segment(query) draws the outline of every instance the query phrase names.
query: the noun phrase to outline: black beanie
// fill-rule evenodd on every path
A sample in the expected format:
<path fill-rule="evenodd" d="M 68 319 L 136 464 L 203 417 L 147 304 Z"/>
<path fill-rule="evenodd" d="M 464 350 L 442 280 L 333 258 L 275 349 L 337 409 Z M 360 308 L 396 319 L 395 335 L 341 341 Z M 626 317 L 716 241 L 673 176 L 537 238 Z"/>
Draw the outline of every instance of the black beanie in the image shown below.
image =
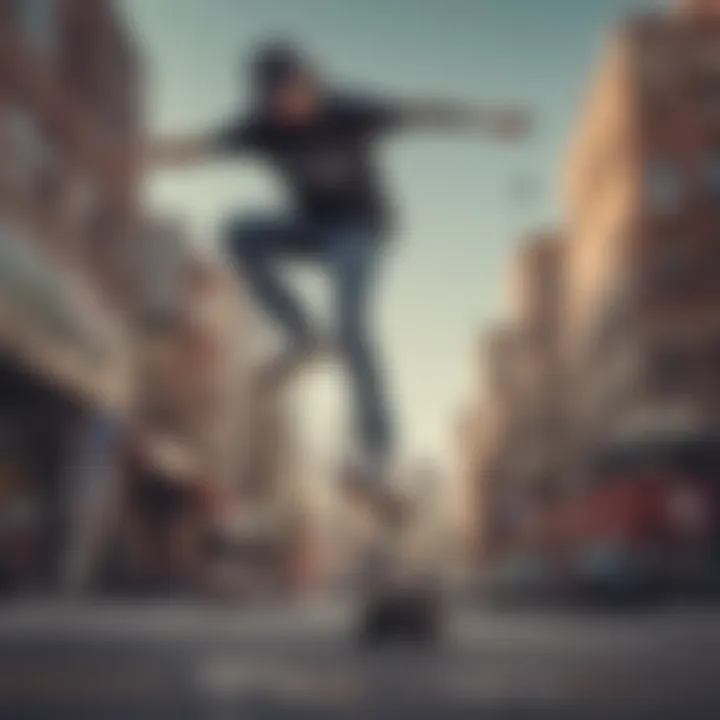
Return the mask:
<path fill-rule="evenodd" d="M 304 53 L 291 43 L 283 42 L 275 42 L 264 46 L 254 52 L 251 62 L 251 85 L 256 99 L 263 102 L 279 88 L 289 81 L 299 76 L 311 73 L 311 66 Z"/>

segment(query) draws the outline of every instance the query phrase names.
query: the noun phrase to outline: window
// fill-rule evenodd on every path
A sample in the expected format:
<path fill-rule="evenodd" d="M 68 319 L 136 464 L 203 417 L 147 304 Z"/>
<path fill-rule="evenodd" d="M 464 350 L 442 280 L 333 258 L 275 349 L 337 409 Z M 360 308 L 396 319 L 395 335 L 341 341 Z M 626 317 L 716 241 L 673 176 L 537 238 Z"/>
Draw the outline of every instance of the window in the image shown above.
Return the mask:
<path fill-rule="evenodd" d="M 657 349 L 651 359 L 651 377 L 656 390 L 665 395 L 673 395 L 686 391 L 691 387 L 693 379 L 693 367 L 690 356 L 683 348 L 675 346 L 666 346 Z"/>
<path fill-rule="evenodd" d="M 695 84 L 695 95 L 702 111 L 709 120 L 716 120 L 720 119 L 720 72 L 718 75 L 713 77 L 701 77 Z"/>
<path fill-rule="evenodd" d="M 181 230 L 170 223 L 159 222 L 147 227 L 144 240 L 134 252 L 130 260 L 138 294 L 143 304 L 149 309 L 163 313 L 172 312 L 182 304 L 185 290 L 188 255 L 184 237 Z"/>
<path fill-rule="evenodd" d="M 624 299 L 617 296 L 611 296 L 605 304 L 601 311 L 599 319 L 597 333 L 595 338 L 596 344 L 596 355 L 599 357 L 620 338 L 627 327 L 629 319 L 627 305 L 623 301 Z"/>
<path fill-rule="evenodd" d="M 64 181 L 64 212 L 68 228 L 80 238 L 86 236 L 90 231 L 92 223 L 98 211 L 100 200 L 97 188 L 94 183 L 82 174 L 77 172 L 67 172 Z"/>
<path fill-rule="evenodd" d="M 36 51 L 44 55 L 52 54 L 55 46 L 56 34 L 56 0 L 22 0 L 19 4 L 21 26 L 28 44 Z"/>
<path fill-rule="evenodd" d="M 697 49 L 695 55 L 695 66 L 702 72 L 710 74 L 714 73 L 716 74 L 720 73 L 720 50 L 713 37 L 713 41 L 701 44 Z"/>
<path fill-rule="evenodd" d="M 136 126 L 139 107 L 138 102 L 138 80 L 133 58 L 129 47 L 125 45 L 123 37 L 118 37 L 112 47 L 107 52 L 106 68 L 97 86 L 97 100 L 101 113 L 108 124 L 113 128 L 123 131 Z"/>
<path fill-rule="evenodd" d="M 44 203 L 52 189 L 53 175 L 57 169 L 58 159 L 44 130 L 28 112 L 21 108 L 12 108 L 6 112 L 4 135 L 9 150 L 4 163 L 5 176 L 2 181 L 9 184 L 25 201 Z"/>
<path fill-rule="evenodd" d="M 706 262 L 704 267 L 705 277 L 708 283 L 708 289 L 717 289 L 720 285 L 720 243 L 712 245 L 712 257 Z"/>
<path fill-rule="evenodd" d="M 664 297 L 670 296 L 675 297 L 685 292 L 690 287 L 692 280 L 692 270 L 688 255 L 681 247 L 668 245 L 657 249 L 653 258 L 651 282 L 652 290 Z"/>
<path fill-rule="evenodd" d="M 710 44 L 702 45 L 698 48 L 694 65 L 695 67 L 697 97 L 703 109 L 712 117 L 716 118 L 720 117 L 720 48 L 715 41 Z"/>
<path fill-rule="evenodd" d="M 662 93 L 669 90 L 672 86 L 676 75 L 674 58 L 668 47 L 662 45 L 646 49 L 642 59 L 641 71 L 646 88 L 652 93 Z"/>
<path fill-rule="evenodd" d="M 717 152 L 712 155 L 708 161 L 706 171 L 706 182 L 709 196 L 713 198 L 720 200 L 720 152 Z"/>
<path fill-rule="evenodd" d="M 713 377 L 720 383 L 720 338 L 717 338 L 710 343 L 709 352 L 709 359 L 711 366 Z"/>
<path fill-rule="evenodd" d="M 679 170 L 669 160 L 654 160 L 648 165 L 645 181 L 647 198 L 653 209 L 662 213 L 677 213 L 681 207 L 683 192 L 682 180 Z"/>

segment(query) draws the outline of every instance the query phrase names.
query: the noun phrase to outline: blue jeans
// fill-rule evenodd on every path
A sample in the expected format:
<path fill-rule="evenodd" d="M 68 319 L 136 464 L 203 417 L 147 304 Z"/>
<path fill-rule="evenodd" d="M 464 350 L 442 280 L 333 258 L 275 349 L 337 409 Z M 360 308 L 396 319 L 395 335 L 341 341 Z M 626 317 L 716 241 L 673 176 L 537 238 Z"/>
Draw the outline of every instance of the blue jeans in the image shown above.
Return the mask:
<path fill-rule="evenodd" d="M 359 223 L 323 225 L 275 217 L 232 221 L 228 231 L 229 253 L 238 264 L 258 302 L 294 343 L 305 343 L 313 337 L 313 329 L 298 300 L 278 273 L 278 262 L 287 258 L 321 263 L 333 280 L 335 291 L 339 348 L 351 378 L 357 428 L 364 451 L 382 460 L 390 457 L 392 443 L 386 396 L 368 331 L 368 304 L 370 287 L 374 279 L 381 243 L 375 231 Z"/>

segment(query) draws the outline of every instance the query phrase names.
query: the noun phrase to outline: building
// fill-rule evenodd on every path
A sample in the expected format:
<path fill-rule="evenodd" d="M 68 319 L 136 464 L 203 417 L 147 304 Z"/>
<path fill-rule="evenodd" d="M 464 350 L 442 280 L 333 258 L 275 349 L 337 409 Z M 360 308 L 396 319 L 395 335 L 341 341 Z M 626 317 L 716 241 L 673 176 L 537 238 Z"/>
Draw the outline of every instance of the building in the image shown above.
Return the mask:
<path fill-rule="evenodd" d="M 117 149 L 141 129 L 141 64 L 131 37 L 113 1 L 19 0 L 0 3 L 0 267 L 0 363 L 3 389 L 2 422 L 13 429 L 11 441 L 5 443 L 14 481 L 2 509 L 24 504 L 29 521 L 25 525 L 27 553 L 23 577 L 48 588 L 60 582 L 77 585 L 93 564 L 104 520 L 95 511 L 108 505 L 117 486 L 119 443 L 132 401 L 132 365 L 128 342 L 123 254 L 136 233 L 136 176 L 131 162 L 116 163 Z M 79 516 L 65 526 L 58 510 L 67 499 Z M 73 472 L 68 480 L 68 464 L 89 470 Z M 52 492 L 38 492 L 40 479 Z"/>
<path fill-rule="evenodd" d="M 285 388 L 277 392 L 256 384 L 252 388 L 251 414 L 252 424 L 249 435 L 245 482 L 245 492 L 248 498 L 249 517 L 265 518 L 264 542 L 268 561 L 262 571 L 275 578 L 275 582 L 287 589 L 299 590 L 311 583 L 319 562 L 317 529 L 313 527 L 314 511 L 309 484 L 318 481 L 300 445 L 294 422 L 293 397 Z"/>
<path fill-rule="evenodd" d="M 568 157 L 565 173 L 567 221 L 562 348 L 566 377 L 567 503 L 557 518 L 556 535 L 565 567 L 572 566 L 585 587 L 669 587 L 687 590 L 716 582 L 720 519 L 716 481 L 720 460 L 720 373 L 718 368 L 720 289 L 717 276 L 720 187 L 718 180 L 720 125 L 720 7 L 716 1 L 677 2 L 672 9 L 632 16 L 610 40 Z"/>
<path fill-rule="evenodd" d="M 510 325 L 499 325 L 484 336 L 479 348 L 479 382 L 474 402 L 461 425 L 458 435 L 461 481 L 465 496 L 472 505 L 468 511 L 470 555 L 477 560 L 488 560 L 497 550 L 506 534 L 506 508 L 511 504 L 516 485 L 513 468 L 513 438 L 516 431 L 516 416 L 521 407 L 516 389 L 515 374 L 512 362 L 517 356 L 515 351 L 517 336 Z"/>
<path fill-rule="evenodd" d="M 93 372 L 81 358 L 93 345 L 118 344 L 120 313 L 117 301 L 122 293 L 122 252 L 133 239 L 135 179 L 128 168 L 121 174 L 111 161 L 123 139 L 138 131 L 140 122 L 140 68 L 130 39 L 112 2 L 81 3 L 62 0 L 55 2 L 30 0 L 26 2 L 4 3 L 0 44 L 3 72 L 0 76 L 0 217 L 6 238 L 17 238 L 18 250 L 6 250 L 14 257 L 7 264 L 33 267 L 24 279 L 20 267 L 16 271 L 16 282 L 44 288 L 47 303 L 66 318 L 29 320 L 31 325 L 54 324 L 77 336 L 68 351 L 74 358 L 50 360 L 52 375 L 88 394 L 111 390 L 99 367 L 118 377 L 110 356 L 123 356 L 116 346 Z M 17 353 L 54 356 L 54 345 L 37 349 L 29 338 L 26 350 L 18 346 Z M 94 38 L 80 47 L 75 41 L 78 34 Z M 92 67 L 96 75 L 91 83 L 85 76 Z M 16 333 L 10 332 L 18 345 L 22 344 Z"/>
<path fill-rule="evenodd" d="M 469 535 L 474 557 L 487 559 L 518 539 L 518 528 L 525 528 L 528 515 L 535 512 L 563 482 L 562 455 L 563 372 L 560 362 L 559 342 L 563 245 L 557 232 L 540 232 L 528 237 L 512 263 L 509 274 L 509 311 L 507 319 L 484 337 L 479 349 L 479 381 L 474 400 L 461 424 L 458 436 L 461 480 L 468 507 Z"/>
<path fill-rule="evenodd" d="M 591 477 L 603 459 L 647 455 L 650 463 L 657 457 L 652 448 L 696 445 L 695 461 L 705 464 L 718 431 L 720 388 L 718 362 L 720 343 L 720 284 L 715 270 L 720 256 L 717 241 L 720 217 L 720 9 L 715 1 L 680 2 L 675 10 L 632 17 L 610 41 L 566 164 L 565 183 L 569 227 L 566 260 L 565 356 L 572 385 L 576 481 Z"/>
<path fill-rule="evenodd" d="M 511 321 L 515 329 L 515 337 L 512 364 L 517 396 L 515 413 L 518 433 L 514 442 L 524 450 L 516 473 L 526 474 L 530 482 L 548 492 L 561 481 L 559 463 L 562 452 L 561 443 L 564 390 L 564 375 L 560 353 L 563 265 L 563 240 L 558 232 L 546 231 L 533 234 L 527 237 L 512 266 L 510 282 L 511 294 Z"/>
<path fill-rule="evenodd" d="M 510 317 L 488 335 L 481 350 L 485 386 L 460 434 L 462 466 L 474 499 L 474 528 L 479 560 L 511 571 L 494 584 L 537 593 L 555 591 L 657 593 L 658 587 L 688 589 L 713 586 L 717 579 L 720 516 L 716 481 L 720 465 L 720 283 L 718 277 L 720 209 L 720 4 L 714 0 L 678 2 L 674 8 L 632 16 L 610 39 L 569 151 L 562 181 L 566 210 L 562 231 L 528 238 L 510 269 Z"/>
<path fill-rule="evenodd" d="M 146 223 L 142 245 L 135 257 L 136 265 L 133 311 L 136 340 L 138 401 L 133 412 L 133 448 L 131 484 L 134 490 L 131 516 L 136 520 L 130 542 L 134 549 L 132 564 L 150 576 L 170 570 L 174 580 L 183 583 L 203 582 L 204 539 L 219 520 L 218 514 L 234 508 L 241 500 L 250 407 L 245 306 L 238 283 L 220 260 L 196 249 L 179 222 L 157 219 Z"/>
<path fill-rule="evenodd" d="M 172 226 L 159 228 L 158 239 L 162 246 L 163 258 L 157 266 L 143 260 L 149 282 L 137 296 L 143 303 L 137 310 L 137 324 L 139 328 L 138 363 L 139 406 L 137 420 L 187 439 L 201 457 L 197 460 L 216 481 L 226 486 L 239 485 L 241 478 L 245 414 L 248 408 L 247 335 L 243 316 L 244 304 L 234 278 L 220 263 L 193 250 L 179 228 L 174 231 L 174 244 L 167 239 Z"/>
<path fill-rule="evenodd" d="M 184 585 L 209 582 L 214 591 L 240 595 L 277 592 L 304 581 L 313 571 L 309 565 L 312 535 L 303 497 L 304 472 L 293 431 L 288 398 L 282 393 L 269 392 L 253 381 L 249 349 L 253 338 L 246 315 L 247 304 L 241 285 L 220 258 L 198 251 L 180 223 L 165 218 L 148 223 L 141 249 L 136 256 L 135 319 L 138 330 L 138 379 L 140 404 L 135 413 L 135 485 L 139 490 L 135 511 L 147 532 L 136 533 L 135 562 L 151 578 L 171 567 L 173 577 Z M 175 510 L 158 514 L 158 497 Z M 212 538 L 210 555 L 201 550 L 206 538 Z"/>

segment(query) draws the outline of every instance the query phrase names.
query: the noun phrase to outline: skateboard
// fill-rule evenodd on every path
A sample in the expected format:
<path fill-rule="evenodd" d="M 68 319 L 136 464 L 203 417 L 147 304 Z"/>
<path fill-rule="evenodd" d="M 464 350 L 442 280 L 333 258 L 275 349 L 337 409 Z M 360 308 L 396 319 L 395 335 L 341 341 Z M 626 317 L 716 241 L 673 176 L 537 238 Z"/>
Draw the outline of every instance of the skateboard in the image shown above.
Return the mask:
<path fill-rule="evenodd" d="M 362 645 L 372 647 L 398 642 L 407 642 L 433 646 L 441 639 L 443 618 L 441 584 L 432 571 L 415 567 L 406 559 L 403 549 L 406 531 L 412 520 L 411 512 L 406 508 L 400 513 L 394 503 L 388 513 L 388 505 L 384 502 L 377 512 L 370 553 L 359 553 L 356 559 L 360 571 L 357 591 L 359 602 L 357 628 L 357 638 Z"/>
<path fill-rule="evenodd" d="M 341 472 L 341 487 L 349 504 L 359 506 L 374 513 L 374 542 L 382 557 L 375 559 L 376 569 L 381 566 L 380 572 L 362 579 L 356 591 L 359 603 L 356 636 L 363 646 L 378 646 L 390 642 L 401 641 L 432 645 L 440 639 L 443 619 L 440 583 L 435 582 L 431 574 L 410 569 L 403 560 L 402 546 L 405 530 L 413 522 L 412 509 L 393 493 L 384 492 L 380 483 L 368 492 L 372 486 L 356 482 L 346 467 Z M 272 379 L 260 383 L 263 393 L 276 398 L 290 388 L 303 369 L 328 356 L 319 354 L 298 363 L 289 362 L 286 366 L 278 365 L 267 375 Z M 358 567 L 368 558 L 356 557 Z"/>
<path fill-rule="evenodd" d="M 358 639 L 365 646 L 375 647 L 400 641 L 433 646 L 440 642 L 442 631 L 442 603 L 439 590 L 434 584 L 424 579 L 396 577 L 390 579 L 385 585 L 376 587 L 364 596 L 360 612 Z"/>

